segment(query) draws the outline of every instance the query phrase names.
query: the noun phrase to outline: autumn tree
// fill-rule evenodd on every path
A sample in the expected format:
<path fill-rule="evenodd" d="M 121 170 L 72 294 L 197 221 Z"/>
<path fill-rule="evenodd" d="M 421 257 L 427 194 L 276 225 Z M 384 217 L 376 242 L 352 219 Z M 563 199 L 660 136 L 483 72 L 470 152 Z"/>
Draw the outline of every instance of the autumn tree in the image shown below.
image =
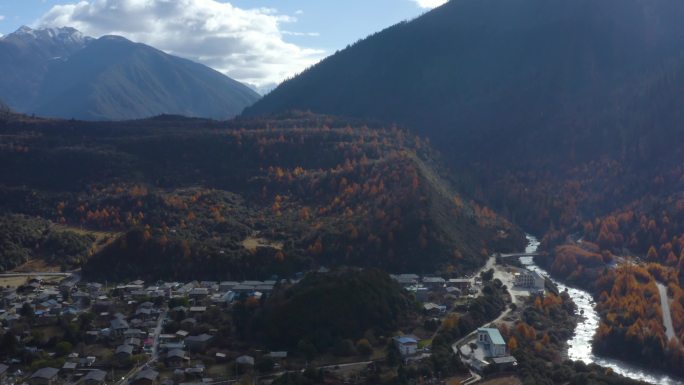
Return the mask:
<path fill-rule="evenodd" d="M 516 350 L 518 347 L 518 343 L 517 339 L 513 336 L 511 336 L 508 341 L 508 343 L 507 345 L 509 350 L 512 351 Z"/>

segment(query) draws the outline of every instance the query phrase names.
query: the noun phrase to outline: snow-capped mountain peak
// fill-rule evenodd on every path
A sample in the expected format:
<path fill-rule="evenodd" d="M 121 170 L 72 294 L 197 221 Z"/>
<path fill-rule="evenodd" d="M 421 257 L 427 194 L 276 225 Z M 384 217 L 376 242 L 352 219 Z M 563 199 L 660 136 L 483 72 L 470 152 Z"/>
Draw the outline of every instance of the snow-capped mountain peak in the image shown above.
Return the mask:
<path fill-rule="evenodd" d="M 38 42 L 47 43 L 62 44 L 72 46 L 83 46 L 93 39 L 84 35 L 79 31 L 70 27 L 46 28 L 34 29 L 24 25 L 12 33 L 2 37 L 2 41 L 13 42 L 19 44 L 28 44 Z"/>

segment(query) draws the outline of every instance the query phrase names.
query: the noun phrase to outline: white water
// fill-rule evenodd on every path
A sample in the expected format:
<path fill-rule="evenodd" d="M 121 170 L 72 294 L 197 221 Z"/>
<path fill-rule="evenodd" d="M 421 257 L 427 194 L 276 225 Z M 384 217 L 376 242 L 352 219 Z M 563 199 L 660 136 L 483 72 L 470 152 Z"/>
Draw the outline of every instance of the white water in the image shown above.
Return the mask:
<path fill-rule="evenodd" d="M 628 378 L 644 381 L 654 384 L 667 385 L 683 385 L 684 381 L 653 371 L 643 369 L 616 359 L 610 359 L 596 356 L 592 351 L 592 342 L 596 331 L 599 325 L 599 316 L 595 309 L 595 303 L 591 295 L 585 291 L 567 286 L 556 280 L 552 279 L 561 291 L 568 290 L 569 295 L 577 306 L 579 313 L 583 315 L 575 330 L 575 334 L 568 343 L 568 357 L 573 360 L 581 361 L 587 364 L 593 363 L 611 369 L 616 373 Z M 550 277 L 547 272 L 535 264 L 532 257 L 521 257 L 520 261 L 528 269 Z M 539 242 L 535 237 L 527 235 L 528 243 L 525 253 L 536 253 Z"/>

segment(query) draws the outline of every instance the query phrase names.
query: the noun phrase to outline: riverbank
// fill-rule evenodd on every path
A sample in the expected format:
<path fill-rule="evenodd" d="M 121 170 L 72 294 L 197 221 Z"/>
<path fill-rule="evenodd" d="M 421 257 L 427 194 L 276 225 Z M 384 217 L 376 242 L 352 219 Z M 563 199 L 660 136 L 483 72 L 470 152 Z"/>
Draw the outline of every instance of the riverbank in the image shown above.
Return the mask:
<path fill-rule="evenodd" d="M 525 384 L 580 384 L 643 385 L 647 383 L 619 375 L 598 365 L 592 364 L 588 365 L 580 361 L 565 360 L 563 356 L 567 340 L 572 337 L 576 318 L 574 305 L 567 292 L 561 292 L 560 296 L 548 293 L 543 296 L 544 300 L 539 302 L 534 296 L 530 298 L 524 303 L 522 315 L 514 328 L 502 328 L 509 343 L 509 347 L 518 362 L 517 374 Z"/>
<path fill-rule="evenodd" d="M 545 270 L 536 264 L 532 257 L 520 257 L 521 263 L 528 269 L 539 273 L 550 278 L 562 292 L 566 290 L 577 307 L 578 313 L 583 313 L 583 318 L 576 326 L 574 335 L 568 342 L 567 357 L 574 361 L 579 361 L 585 364 L 596 364 L 609 369 L 625 377 L 660 385 L 683 385 L 684 381 L 667 375 L 663 373 L 651 371 L 620 360 L 597 356 L 593 350 L 593 340 L 599 325 L 600 318 L 595 308 L 596 304 L 591 294 L 584 290 L 568 286 L 554 278 Z M 528 234 L 528 246 L 525 253 L 535 253 L 539 245 L 539 241 L 534 237 Z"/>

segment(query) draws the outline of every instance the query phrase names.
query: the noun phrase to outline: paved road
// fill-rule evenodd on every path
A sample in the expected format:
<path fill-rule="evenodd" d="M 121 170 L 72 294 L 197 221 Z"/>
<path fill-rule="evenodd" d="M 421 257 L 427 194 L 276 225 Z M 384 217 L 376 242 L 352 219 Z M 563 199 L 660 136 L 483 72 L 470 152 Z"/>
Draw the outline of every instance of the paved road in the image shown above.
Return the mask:
<path fill-rule="evenodd" d="M 362 366 L 364 367 L 374 362 L 375 361 L 363 361 L 359 362 L 355 362 L 343 364 L 337 364 L 322 366 L 317 367 L 320 369 L 339 369 L 352 367 L 357 366 Z"/>
<path fill-rule="evenodd" d="M 501 280 L 504 285 L 506 285 L 511 296 L 512 303 L 521 306 L 521 301 L 519 297 L 526 297 L 530 295 L 529 291 L 517 288 L 513 286 L 514 277 L 511 272 L 506 271 L 507 267 L 496 265 L 494 257 L 490 257 L 484 267 L 477 272 L 478 274 L 491 268 L 494 268 L 494 278 Z M 467 340 L 473 337 L 477 333 L 477 329 L 461 338 L 452 344 L 452 349 L 454 353 L 458 355 L 458 346 L 462 345 Z M 485 325 L 494 324 L 501 322 L 512 312 L 510 306 L 506 306 L 506 307 L 499 316 L 495 319 L 487 322 L 480 327 L 484 327 Z M 523 255 L 527 256 L 534 253 L 522 253 L 518 255 Z"/>
<path fill-rule="evenodd" d="M 153 345 L 151 358 L 151 362 L 157 360 L 159 355 L 159 337 L 161 334 L 163 326 L 163 322 L 166 317 L 167 313 L 166 311 L 162 311 L 158 319 L 157 324 L 154 335 L 152 336 L 153 340 Z"/>
<path fill-rule="evenodd" d="M 159 337 L 161 333 L 163 325 L 163 322 L 166 317 L 167 312 L 163 311 L 159 316 L 153 337 L 154 340 L 153 345 L 152 353 L 149 360 L 142 364 L 135 367 L 124 376 L 121 380 L 117 381 L 116 385 L 121 385 L 125 384 L 142 370 L 147 367 L 158 359 L 158 353 Z"/>
<path fill-rule="evenodd" d="M 133 368 L 125 375 L 119 380 L 114 384 L 121 385 L 126 384 L 130 378 L 131 378 L 137 374 L 141 370 L 144 365 L 140 365 L 142 366 L 137 366 Z"/>
<path fill-rule="evenodd" d="M 471 370 L 470 372 L 471 376 L 470 378 L 463 382 L 463 385 L 470 385 L 479 382 L 482 378 L 479 374 Z"/>
<path fill-rule="evenodd" d="M 318 369 L 324 369 L 336 371 L 338 370 L 351 369 L 362 370 L 370 364 L 376 361 L 364 361 L 340 364 L 337 364 L 318 366 L 314 368 Z M 298 369 L 294 370 L 284 370 L 277 372 L 263 375 L 257 377 L 257 383 L 262 379 L 269 378 L 276 378 L 281 376 L 287 373 L 302 373 L 307 369 Z M 204 385 L 217 385 L 222 384 L 233 383 L 239 381 L 236 379 L 225 379 L 221 380 L 212 382 L 204 383 Z"/>
<path fill-rule="evenodd" d="M 494 256 L 490 256 L 483 267 L 481 268 L 472 275 L 474 284 L 474 277 L 479 277 L 481 273 L 485 272 L 491 269 L 494 269 L 496 275 L 496 259 Z M 475 333 L 474 331 L 468 335 L 458 340 L 456 343 L 452 344 L 452 348 L 454 352 L 458 354 L 456 346 L 462 342 L 462 341 Z M 433 340 L 440 331 L 441 331 L 443 324 L 439 324 L 441 325 L 435 331 L 431 337 Z M 477 296 L 483 295 L 481 291 L 478 291 Z"/>
<path fill-rule="evenodd" d="M 676 338 L 672 321 L 670 310 L 669 300 L 667 294 L 667 288 L 661 283 L 657 281 L 657 286 L 659 290 L 660 297 L 662 310 L 663 320 L 667 338 L 670 339 Z"/>

